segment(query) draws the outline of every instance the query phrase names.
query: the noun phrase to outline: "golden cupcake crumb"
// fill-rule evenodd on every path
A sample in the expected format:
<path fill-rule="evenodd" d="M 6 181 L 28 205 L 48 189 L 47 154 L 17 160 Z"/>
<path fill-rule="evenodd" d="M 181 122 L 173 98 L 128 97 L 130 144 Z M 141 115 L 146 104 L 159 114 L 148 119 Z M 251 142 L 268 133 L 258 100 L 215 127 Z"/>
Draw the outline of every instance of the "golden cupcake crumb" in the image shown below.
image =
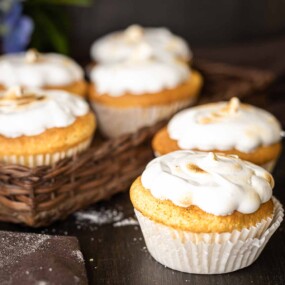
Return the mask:
<path fill-rule="evenodd" d="M 231 232 L 234 230 L 240 230 L 254 226 L 262 220 L 272 217 L 274 208 L 272 199 L 265 203 L 261 204 L 260 208 L 256 212 L 249 214 L 243 214 L 235 210 L 232 214 L 225 216 L 218 216 L 211 214 L 205 212 L 198 207 L 193 205 L 186 208 L 177 206 L 168 200 L 159 200 L 154 197 L 149 190 L 145 189 L 141 182 L 141 178 L 139 176 L 131 186 L 130 193 L 130 197 L 134 208 L 140 212 L 146 217 L 154 221 L 175 229 L 193 232 L 194 233 L 218 233 Z"/>

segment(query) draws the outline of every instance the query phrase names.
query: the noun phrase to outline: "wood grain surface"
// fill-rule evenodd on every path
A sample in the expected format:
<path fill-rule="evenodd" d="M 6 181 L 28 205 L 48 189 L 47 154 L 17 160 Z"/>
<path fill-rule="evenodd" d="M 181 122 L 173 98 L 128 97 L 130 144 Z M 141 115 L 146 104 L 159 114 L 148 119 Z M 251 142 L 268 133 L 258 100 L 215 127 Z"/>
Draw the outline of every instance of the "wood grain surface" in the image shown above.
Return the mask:
<path fill-rule="evenodd" d="M 74 235 L 78 237 L 85 260 L 90 284 L 134 284 L 139 285 L 164 284 L 231 285 L 251 284 L 260 285 L 270 284 L 275 285 L 281 285 L 285 284 L 285 231 L 284 222 L 273 236 L 259 258 L 252 266 L 233 273 L 221 275 L 196 275 L 180 273 L 166 268 L 155 261 L 146 250 L 144 241 L 139 227 L 134 225 L 130 226 L 116 227 L 112 224 L 97 226 L 79 226 L 76 221 L 73 215 L 69 219 L 63 222 L 59 222 L 47 228 L 39 229 L 33 231 L 43 233 L 69 235 Z M 125 218 L 134 216 L 132 207 L 129 200 L 128 193 L 124 193 L 113 197 L 110 201 L 100 203 L 92 207 L 92 209 L 115 209 L 124 213 Z M 285 154 L 284 152 L 276 168 L 274 175 L 276 180 L 276 186 L 274 190 L 274 195 L 285 205 Z M 4 223 L 0 223 L 0 230 L 7 230 L 29 232 L 30 228 Z"/>

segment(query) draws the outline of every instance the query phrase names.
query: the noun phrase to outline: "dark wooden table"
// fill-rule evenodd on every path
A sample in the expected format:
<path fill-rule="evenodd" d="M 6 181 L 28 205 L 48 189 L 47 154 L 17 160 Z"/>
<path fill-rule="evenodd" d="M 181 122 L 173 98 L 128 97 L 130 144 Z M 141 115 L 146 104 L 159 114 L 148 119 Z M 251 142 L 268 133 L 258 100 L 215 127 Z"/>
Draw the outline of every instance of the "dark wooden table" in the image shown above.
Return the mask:
<path fill-rule="evenodd" d="M 74 235 L 78 237 L 85 259 L 90 284 L 132 284 L 137 285 L 144 284 L 148 285 L 155 284 L 190 284 L 205 285 L 210 284 L 235 285 L 243 285 L 250 284 L 261 285 L 270 284 L 275 285 L 279 284 L 281 285 L 285 284 L 285 229 L 284 222 L 274 235 L 259 258 L 252 266 L 233 273 L 221 275 L 197 275 L 185 274 L 168 269 L 158 263 L 150 256 L 145 247 L 141 232 L 138 226 L 133 226 L 115 227 L 111 224 L 96 226 L 92 225 L 79 228 L 74 217 L 71 217 L 63 222 L 59 222 L 47 228 L 35 230 L 33 232 L 40 232 L 52 234 L 63 234 Z M 125 217 L 133 217 L 133 210 L 128 197 L 128 192 L 114 197 L 108 202 L 100 203 L 92 208 L 100 210 L 103 206 L 107 209 L 116 209 L 123 212 Z M 278 164 L 274 175 L 276 180 L 275 195 L 285 205 L 285 181 L 284 177 L 285 163 L 285 153 L 284 153 Z M 4 223 L 0 223 L 0 230 L 25 231 L 32 231 L 28 228 Z"/>
<path fill-rule="evenodd" d="M 91 284 L 129 284 L 134 285 L 171 284 L 190 284 L 205 285 L 209 284 L 230 285 L 244 285 L 248 284 L 263 285 L 267 284 L 278 285 L 285 285 L 285 229 L 284 222 L 273 236 L 259 258 L 252 266 L 233 273 L 221 275 L 194 275 L 177 272 L 164 267 L 155 261 L 146 250 L 144 241 L 139 227 L 135 225 L 129 226 L 115 227 L 112 223 L 99 226 L 84 223 L 84 225 L 79 224 L 75 217 L 71 216 L 65 221 L 56 223 L 50 227 L 34 230 L 23 226 L 4 223 L 0 223 L 0 230 L 47 233 L 52 234 L 73 235 L 78 237 L 85 260 L 89 280 Z M 270 90 L 267 104 L 267 108 L 278 116 L 285 127 L 285 92 L 284 79 L 280 79 Z M 124 214 L 124 218 L 133 217 L 134 213 L 127 192 L 113 197 L 110 201 L 98 203 L 91 208 L 96 209 L 116 209 Z M 285 206 L 285 151 L 284 151 L 275 170 L 274 175 L 276 183 L 274 194 Z"/>
<path fill-rule="evenodd" d="M 134 225 L 130 226 L 114 227 L 113 223 L 100 226 L 86 223 L 82 226 L 80 226 L 73 215 L 65 221 L 57 223 L 47 228 L 33 230 L 22 226 L 5 223 L 0 223 L 0 229 L 4 230 L 47 233 L 51 234 L 74 235 L 78 237 L 85 259 L 88 276 L 91 284 L 132 284 L 137 285 L 144 284 L 148 285 L 155 284 L 193 284 L 204 285 L 208 284 L 237 285 L 253 284 L 258 285 L 273 284 L 271 285 L 285 284 L 285 229 L 284 222 L 274 235 L 257 261 L 251 267 L 229 274 L 208 276 L 185 274 L 168 269 L 156 262 L 147 252 L 140 228 Z M 113 197 L 110 201 L 100 203 L 92 207 L 94 209 L 116 209 L 120 212 L 123 212 L 125 218 L 134 216 L 132 207 L 127 192 Z M 274 191 L 274 195 L 285 205 L 285 151 L 278 164 L 274 173 L 276 184 Z"/>

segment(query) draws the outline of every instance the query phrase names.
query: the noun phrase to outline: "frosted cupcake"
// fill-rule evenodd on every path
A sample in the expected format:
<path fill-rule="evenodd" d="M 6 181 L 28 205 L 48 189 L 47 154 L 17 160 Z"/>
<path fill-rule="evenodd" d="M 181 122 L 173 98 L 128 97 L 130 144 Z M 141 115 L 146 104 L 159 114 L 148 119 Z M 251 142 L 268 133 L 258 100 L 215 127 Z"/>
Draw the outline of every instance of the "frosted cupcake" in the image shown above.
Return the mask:
<path fill-rule="evenodd" d="M 0 93 L 0 161 L 32 167 L 43 165 L 52 165 L 61 159 L 72 156 L 84 150 L 90 145 L 95 128 L 95 118 L 88 105 L 85 101 L 78 96 L 73 95 L 64 91 L 47 90 L 26 90 L 24 91 L 20 88 L 11 88 L 10 90 Z"/>
<path fill-rule="evenodd" d="M 245 104 L 241 104 L 237 98 L 233 98 L 228 102 L 222 102 L 203 105 L 187 109 L 177 114 L 171 119 L 166 128 L 164 128 L 157 133 L 153 140 L 153 148 L 156 155 L 162 155 L 176 150 L 183 149 L 218 152 L 238 155 L 241 159 L 246 160 L 272 171 L 281 151 L 281 126 L 275 117 L 266 111 L 250 105 Z"/>
<path fill-rule="evenodd" d="M 139 47 L 137 51 L 127 61 L 118 63 L 108 64 L 98 64 L 92 70 L 90 75 L 92 83 L 90 87 L 90 99 L 98 117 L 99 126 L 103 133 L 108 137 L 115 137 L 122 134 L 134 132 L 145 126 L 150 126 L 161 120 L 169 117 L 179 110 L 194 103 L 199 93 L 202 83 L 201 75 L 196 71 L 192 70 L 184 63 L 175 59 L 167 61 L 161 61 L 154 58 L 150 47 L 146 45 Z"/>
<path fill-rule="evenodd" d="M 153 51 L 153 55 L 157 58 L 164 60 L 171 58 L 175 58 L 183 61 L 188 62 L 192 59 L 192 53 L 188 45 L 184 39 L 175 35 L 165 28 L 144 28 L 138 25 L 133 25 L 122 31 L 114 32 L 103 37 L 94 42 L 91 48 L 91 56 L 94 62 L 99 63 L 114 63 L 128 60 L 130 55 L 137 52 L 135 51 L 142 45 L 148 45 Z"/>
<path fill-rule="evenodd" d="M 84 79 L 84 73 L 80 66 L 71 59 L 63 55 L 51 53 L 42 54 L 33 49 L 23 53 L 19 53 L 0 56 L 0 90 L 6 89 L 13 86 L 20 86 L 30 88 L 39 88 L 47 90 L 53 89 L 62 90 L 82 96 L 86 96 L 87 85 Z"/>
<path fill-rule="evenodd" d="M 217 155 L 212 153 L 185 151 L 177 151 L 155 159 L 149 163 L 142 175 L 132 184 L 130 196 L 150 254 L 160 263 L 170 268 L 189 273 L 212 274 L 231 272 L 248 266 L 256 260 L 271 236 L 279 226 L 283 218 L 283 210 L 281 204 L 272 196 L 273 178 L 267 171 L 260 167 L 232 156 Z"/>

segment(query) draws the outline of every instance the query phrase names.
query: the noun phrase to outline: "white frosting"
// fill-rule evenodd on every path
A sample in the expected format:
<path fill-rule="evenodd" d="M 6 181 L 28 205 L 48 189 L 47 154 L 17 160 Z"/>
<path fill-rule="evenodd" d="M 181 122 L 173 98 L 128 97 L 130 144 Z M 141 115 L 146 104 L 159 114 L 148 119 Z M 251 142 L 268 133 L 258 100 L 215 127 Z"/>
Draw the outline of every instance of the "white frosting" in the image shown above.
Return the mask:
<path fill-rule="evenodd" d="M 275 117 L 266 111 L 256 107 L 248 105 L 239 104 L 238 99 L 234 98 L 229 102 L 222 102 L 204 105 L 188 109 L 178 113 L 170 121 L 167 127 L 168 133 L 171 139 L 176 140 L 181 149 L 215 150 L 225 150 L 236 149 L 243 152 L 250 152 L 260 146 L 266 146 L 280 141 L 281 126 Z"/>
<path fill-rule="evenodd" d="M 120 63 L 96 65 L 92 70 L 90 76 L 92 81 L 95 85 L 96 89 L 99 94 L 107 94 L 114 97 L 121 96 L 128 92 L 135 95 L 139 95 L 145 93 L 154 93 L 159 92 L 165 89 L 169 89 L 174 88 L 180 84 L 184 83 L 189 77 L 190 71 L 186 64 L 176 61 L 169 61 L 167 62 L 157 61 L 150 59 L 145 59 L 148 55 L 147 49 L 143 49 L 141 59 L 136 60 L 133 58 L 128 61 Z"/>
<path fill-rule="evenodd" d="M 75 121 L 76 117 L 82 116 L 88 113 L 89 109 L 88 104 L 83 99 L 78 96 L 62 91 L 55 90 L 51 91 L 39 90 L 25 90 L 25 92 L 18 89 L 12 89 L 5 92 L 0 92 L 0 134 L 6 137 L 13 138 L 19 137 L 23 135 L 30 136 L 38 135 L 42 133 L 47 129 L 59 127 L 66 127 L 70 125 Z"/>
<path fill-rule="evenodd" d="M 111 33 L 101 38 L 94 43 L 91 48 L 91 56 L 97 63 L 111 63 L 123 61 L 129 58 L 130 54 L 137 51 L 135 50 L 140 46 L 146 44 L 150 47 L 155 57 L 162 59 L 167 59 L 170 57 L 180 58 L 186 61 L 191 59 L 192 54 L 185 40 L 173 34 L 167 28 L 144 28 L 137 25 L 132 25 L 125 30 Z"/>
<path fill-rule="evenodd" d="M 245 214 L 252 213 L 259 209 L 260 205 L 266 202 L 271 198 L 274 185 L 274 181 L 271 175 L 267 171 L 260 167 L 232 156 L 216 155 L 212 153 L 185 151 L 177 151 L 157 158 L 150 162 L 143 173 L 141 180 L 144 187 L 149 190 L 154 197 L 161 200 L 170 200 L 176 205 L 182 207 L 187 207 L 194 205 L 208 213 L 220 216 L 231 215 L 235 210 Z"/>
<path fill-rule="evenodd" d="M 19 85 L 34 88 L 39 88 L 47 86 L 58 86 L 67 85 L 83 79 L 83 71 L 79 65 L 69 58 L 63 55 L 50 53 L 46 54 L 40 54 L 38 58 L 34 51 L 28 51 L 30 52 L 5 55 L 0 57 L 0 84 L 9 87 Z"/>

